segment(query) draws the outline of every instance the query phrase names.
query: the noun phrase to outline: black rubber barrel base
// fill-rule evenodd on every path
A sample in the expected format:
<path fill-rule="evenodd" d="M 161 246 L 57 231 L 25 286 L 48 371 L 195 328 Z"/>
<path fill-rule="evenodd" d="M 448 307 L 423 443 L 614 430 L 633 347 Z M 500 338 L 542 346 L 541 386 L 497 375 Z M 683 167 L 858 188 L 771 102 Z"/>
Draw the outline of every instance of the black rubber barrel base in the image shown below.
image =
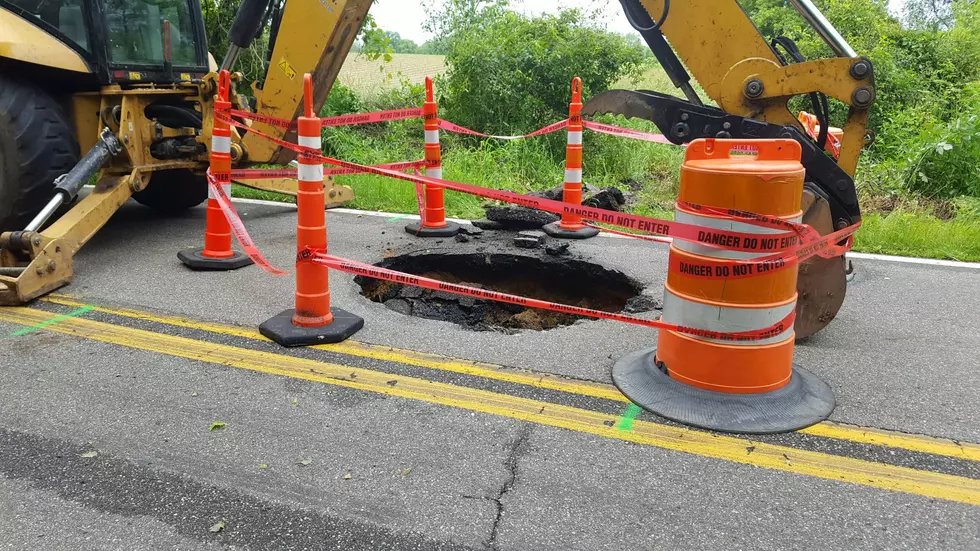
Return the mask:
<path fill-rule="evenodd" d="M 442 227 L 423 227 L 421 221 L 416 221 L 405 226 L 405 231 L 418 237 L 453 237 L 461 231 L 459 224 L 450 221 L 446 221 L 446 226 Z"/>
<path fill-rule="evenodd" d="M 550 236 L 561 239 L 586 239 L 594 237 L 599 234 L 599 230 L 593 227 L 587 226 L 577 230 L 562 229 L 560 225 L 560 221 L 545 225 L 540 229 Z"/>
<path fill-rule="evenodd" d="M 177 257 L 184 264 L 193 270 L 198 271 L 227 271 L 234 270 L 254 264 L 252 259 L 243 253 L 235 251 L 233 256 L 226 258 L 215 258 L 203 256 L 203 248 L 201 249 L 191 249 L 178 252 Z"/>
<path fill-rule="evenodd" d="M 829 385 L 808 371 L 794 366 L 790 382 L 785 386 L 772 392 L 753 394 L 730 394 L 701 389 L 675 380 L 659 369 L 655 362 L 655 348 L 648 348 L 625 356 L 614 365 L 612 375 L 615 385 L 635 404 L 668 419 L 696 427 L 723 432 L 755 434 L 788 432 L 810 426 L 828 418 L 836 404 L 835 397 Z"/>
<path fill-rule="evenodd" d="M 364 326 L 363 318 L 339 308 L 330 308 L 334 319 L 329 325 L 318 327 L 301 327 L 293 325 L 292 318 L 294 313 L 293 309 L 287 310 L 263 322 L 259 327 L 260 333 L 275 342 L 286 347 L 295 347 L 342 342 L 352 336 Z"/>

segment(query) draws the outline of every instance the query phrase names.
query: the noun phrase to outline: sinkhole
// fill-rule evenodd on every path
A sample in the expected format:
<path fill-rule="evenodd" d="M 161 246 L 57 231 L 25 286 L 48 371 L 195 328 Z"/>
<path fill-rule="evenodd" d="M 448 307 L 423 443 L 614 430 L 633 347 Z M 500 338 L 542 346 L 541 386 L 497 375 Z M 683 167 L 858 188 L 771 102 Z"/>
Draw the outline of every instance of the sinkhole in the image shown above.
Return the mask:
<path fill-rule="evenodd" d="M 659 301 L 642 294 L 642 285 L 621 272 L 605 268 L 597 264 L 565 257 L 541 256 L 490 252 L 458 254 L 428 252 L 389 257 L 376 265 L 382 267 L 450 283 L 609 312 L 642 312 L 660 308 Z M 494 330 L 507 332 L 518 329 L 546 330 L 589 318 L 420 288 L 357 275 L 355 280 L 361 287 L 363 296 L 401 314 L 451 322 L 473 330 Z"/>

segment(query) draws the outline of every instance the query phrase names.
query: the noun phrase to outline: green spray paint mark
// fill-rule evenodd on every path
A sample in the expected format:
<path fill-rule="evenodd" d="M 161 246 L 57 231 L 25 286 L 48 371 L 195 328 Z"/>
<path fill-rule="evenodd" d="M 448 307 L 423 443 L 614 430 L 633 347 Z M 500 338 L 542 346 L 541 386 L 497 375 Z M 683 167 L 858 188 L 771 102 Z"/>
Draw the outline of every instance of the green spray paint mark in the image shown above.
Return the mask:
<path fill-rule="evenodd" d="M 640 407 L 631 403 L 622 415 L 618 424 L 618 429 L 622 431 L 632 431 L 634 421 L 641 411 L 642 411 Z"/>
<path fill-rule="evenodd" d="M 87 305 L 66 314 L 60 315 L 48 320 L 27 328 L 22 329 L 11 334 L 14 337 L 25 335 L 37 330 L 59 322 L 69 318 L 81 315 L 94 309 L 95 307 L 91 305 Z"/>
<path fill-rule="evenodd" d="M 398 221 L 399 220 L 411 216 L 410 214 L 402 214 L 388 219 L 387 221 L 390 222 Z"/>

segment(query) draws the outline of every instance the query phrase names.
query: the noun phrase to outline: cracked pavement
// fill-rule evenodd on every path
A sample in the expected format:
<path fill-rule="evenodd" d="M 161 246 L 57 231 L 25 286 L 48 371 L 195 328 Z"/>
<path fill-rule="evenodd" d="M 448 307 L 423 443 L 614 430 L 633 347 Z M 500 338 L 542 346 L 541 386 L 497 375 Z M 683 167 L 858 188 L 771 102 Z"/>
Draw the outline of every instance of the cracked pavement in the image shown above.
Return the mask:
<path fill-rule="evenodd" d="M 823 479 L 463 409 L 450 400 L 434 403 L 235 367 L 230 364 L 142 349 L 139 338 L 125 346 L 43 329 L 12 338 L 22 325 L 0 321 L 0 549 L 429 549 L 556 550 L 753 548 L 758 549 L 974 549 L 980 542 L 980 508 L 965 503 Z M 830 383 L 839 399 L 834 421 L 979 442 L 976 360 L 980 355 L 980 323 L 976 316 L 980 272 L 855 260 L 857 275 L 839 318 L 827 330 L 797 348 L 797 362 Z M 263 274 L 255 267 L 227 273 L 190 273 L 175 260 L 177 249 L 199 244 L 204 209 L 165 219 L 129 204 L 77 257 L 75 284 L 63 290 L 82 302 L 251 327 L 291 305 L 292 282 Z M 350 277 L 335 273 L 330 277 L 334 304 L 363 316 L 367 324 L 356 340 L 561 375 L 571 380 L 607 383 L 615 358 L 653 342 L 651 330 L 602 321 L 582 322 L 548 332 L 476 333 L 442 322 L 404 317 L 360 296 Z M 331 253 L 374 263 L 392 248 L 457 246 L 449 241 L 419 243 L 403 232 L 404 220 L 330 213 Z M 665 248 L 603 237 L 571 245 L 572 254 L 627 273 L 657 295 L 665 273 Z M 977 462 L 927 457 L 829 439 L 785 438 L 775 443 L 800 442 L 822 452 L 979 478 Z M 238 206 L 253 237 L 274 264 L 286 267 L 292 258 L 294 211 L 287 207 L 243 203 Z M 215 333 L 89 312 L 83 318 L 219 345 L 281 352 L 270 345 Z M 408 375 L 510 395 L 524 395 L 518 385 L 407 367 Z M 529 397 L 618 416 L 627 404 L 541 391 Z M 292 356 L 398 373 L 386 362 L 317 351 L 292 351 Z M 224 429 L 208 430 L 214 421 L 225 422 Z M 659 421 L 644 412 L 641 422 Z"/>

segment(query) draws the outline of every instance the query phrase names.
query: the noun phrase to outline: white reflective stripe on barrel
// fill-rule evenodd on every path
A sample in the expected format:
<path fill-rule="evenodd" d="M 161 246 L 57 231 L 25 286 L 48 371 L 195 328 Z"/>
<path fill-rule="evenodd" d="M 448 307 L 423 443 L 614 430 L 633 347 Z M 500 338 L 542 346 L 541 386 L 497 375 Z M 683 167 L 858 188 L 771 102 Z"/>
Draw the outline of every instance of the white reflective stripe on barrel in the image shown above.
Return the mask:
<path fill-rule="evenodd" d="M 231 138 L 217 135 L 212 135 L 212 152 L 221 153 L 230 153 Z"/>
<path fill-rule="evenodd" d="M 298 136 L 298 143 L 300 146 L 312 148 L 319 150 L 322 149 L 321 137 L 317 136 Z"/>
<path fill-rule="evenodd" d="M 665 287 L 662 319 L 666 322 L 693 328 L 730 333 L 765 329 L 785 319 L 796 308 L 796 298 L 787 303 L 769 308 L 750 308 L 728 307 L 688 300 L 674 294 L 669 287 Z M 751 346 L 780 343 L 793 336 L 793 328 L 791 324 L 786 330 L 777 336 L 762 340 L 748 341 L 733 341 L 704 338 L 692 335 L 687 336 L 703 341 L 734 346 L 747 345 Z"/>
<path fill-rule="evenodd" d="M 762 235 L 766 235 L 786 233 L 788 230 L 763 227 L 730 219 L 713 217 L 694 214 L 681 209 L 675 209 L 675 222 L 721 230 Z M 711 247 L 697 243 L 683 240 L 675 239 L 673 242 L 674 246 L 683 251 L 702 256 L 727 259 L 751 259 L 779 252 L 778 246 L 771 251 L 743 252 Z M 787 220 L 793 222 L 801 222 L 803 216 L 798 216 Z"/>
<path fill-rule="evenodd" d="M 583 142 L 583 131 L 569 131 L 568 136 L 567 145 L 581 145 Z"/>
<path fill-rule="evenodd" d="M 431 145 L 440 143 L 440 137 L 439 130 L 425 130 L 425 143 Z"/>
<path fill-rule="evenodd" d="M 437 168 L 427 167 L 425 171 L 425 176 L 437 179 L 442 179 L 442 168 Z"/>
<path fill-rule="evenodd" d="M 300 162 L 297 168 L 297 172 L 298 180 L 309 182 L 322 182 L 324 174 L 323 164 L 317 164 L 311 165 Z"/>
<path fill-rule="evenodd" d="M 226 196 L 230 198 L 231 196 L 231 183 L 228 184 L 221 184 L 221 188 L 222 187 Z M 209 184 L 208 189 L 208 198 L 211 199 L 217 199 L 217 198 L 212 190 L 211 186 Z"/>
<path fill-rule="evenodd" d="M 564 181 L 568 183 L 582 183 L 583 171 L 580 167 L 579 169 L 565 169 L 565 177 Z"/>

